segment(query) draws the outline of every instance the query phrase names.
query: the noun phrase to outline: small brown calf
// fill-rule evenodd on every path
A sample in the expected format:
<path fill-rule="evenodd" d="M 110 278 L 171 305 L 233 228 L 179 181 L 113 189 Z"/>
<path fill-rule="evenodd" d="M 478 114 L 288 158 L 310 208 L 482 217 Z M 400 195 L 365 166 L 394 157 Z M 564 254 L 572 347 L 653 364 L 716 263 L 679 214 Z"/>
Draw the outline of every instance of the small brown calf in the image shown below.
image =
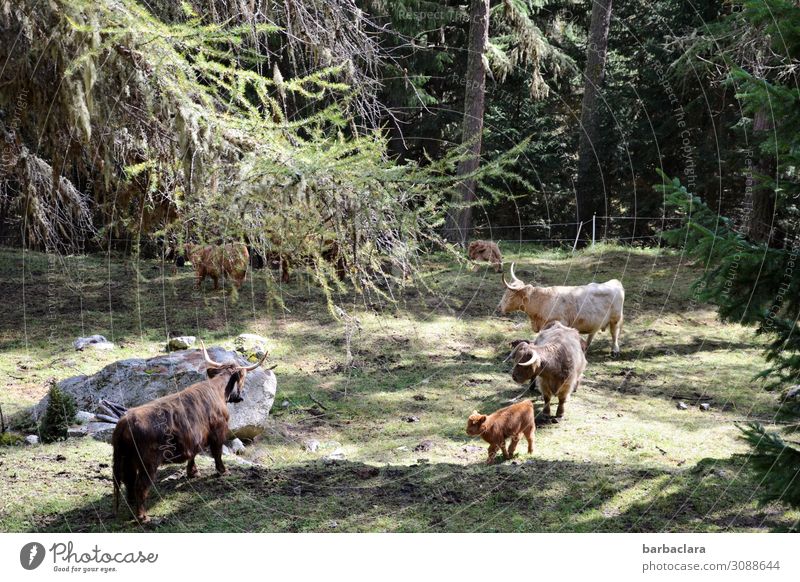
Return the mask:
<path fill-rule="evenodd" d="M 485 441 L 490 444 L 487 464 L 492 464 L 498 450 L 502 450 L 505 459 L 511 459 L 522 434 L 528 442 L 528 454 L 532 453 L 535 426 L 533 401 L 527 400 L 501 409 L 489 415 L 479 414 L 476 410 L 468 419 L 466 430 L 467 434 L 473 436 L 480 436 Z M 506 440 L 509 436 L 511 440 L 510 446 L 506 449 Z"/>

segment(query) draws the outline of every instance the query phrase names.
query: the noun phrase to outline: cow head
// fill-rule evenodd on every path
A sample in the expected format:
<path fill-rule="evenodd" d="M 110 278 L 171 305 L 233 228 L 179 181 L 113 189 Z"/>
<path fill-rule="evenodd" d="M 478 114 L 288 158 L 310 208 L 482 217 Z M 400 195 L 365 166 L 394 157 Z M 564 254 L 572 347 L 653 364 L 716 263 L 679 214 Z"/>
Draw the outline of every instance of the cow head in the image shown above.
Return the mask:
<path fill-rule="evenodd" d="M 206 370 L 207 374 L 210 379 L 214 378 L 223 374 L 230 375 L 225 390 L 225 397 L 227 402 L 236 403 L 243 401 L 242 394 L 247 373 L 254 370 L 262 364 L 267 356 L 266 352 L 262 357 L 260 361 L 250 366 L 242 366 L 235 362 L 218 363 L 213 361 L 210 357 L 201 339 L 201 344 L 207 368 Z"/>
<path fill-rule="evenodd" d="M 523 384 L 533 379 L 540 371 L 543 366 L 543 363 L 537 351 L 533 348 L 532 344 L 524 340 L 516 340 L 511 343 L 513 349 L 509 357 L 515 362 L 514 367 L 511 372 L 512 378 L 516 383 Z"/>
<path fill-rule="evenodd" d="M 506 281 L 505 277 L 503 277 L 503 282 L 507 289 L 501 300 L 499 307 L 500 312 L 504 314 L 510 313 L 516 311 L 524 311 L 526 303 L 528 298 L 527 287 L 524 282 L 517 278 L 514 272 L 514 263 L 512 263 L 510 271 L 511 278 L 511 282 Z"/>
<path fill-rule="evenodd" d="M 472 411 L 474 412 L 469 416 L 466 429 L 466 434 L 473 436 L 481 434 L 483 430 L 483 425 L 487 417 L 485 414 L 480 414 L 476 411 Z"/>

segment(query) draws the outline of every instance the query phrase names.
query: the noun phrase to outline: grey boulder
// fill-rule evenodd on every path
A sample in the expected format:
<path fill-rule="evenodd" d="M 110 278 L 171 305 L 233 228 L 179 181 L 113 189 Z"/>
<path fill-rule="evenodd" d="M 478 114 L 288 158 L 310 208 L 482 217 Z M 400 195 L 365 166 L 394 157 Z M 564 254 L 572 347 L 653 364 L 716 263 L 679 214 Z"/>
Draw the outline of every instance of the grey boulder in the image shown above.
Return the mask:
<path fill-rule="evenodd" d="M 240 335 L 235 338 L 234 343 L 235 350 L 251 361 L 256 361 L 262 357 L 267 352 L 268 346 L 267 339 L 257 334 L 253 334 L 246 333 Z"/>
<path fill-rule="evenodd" d="M 196 341 L 196 336 L 179 336 L 170 338 L 166 346 L 167 351 L 173 351 L 184 350 L 189 348 L 195 345 Z"/>
<path fill-rule="evenodd" d="M 78 408 L 82 410 L 96 410 L 100 400 L 105 399 L 130 408 L 141 405 L 163 396 L 177 392 L 193 384 L 207 379 L 205 362 L 201 351 L 196 349 L 175 352 L 146 359 L 137 358 L 122 360 L 110 364 L 91 376 L 82 375 L 64 379 L 58 385 L 61 390 L 75 398 Z M 247 373 L 242 402 L 227 404 L 231 416 L 229 426 L 234 436 L 246 440 L 258 436 L 265 430 L 277 387 L 277 381 L 273 372 L 262 368 Z M 250 365 L 248 361 L 241 356 L 218 347 L 210 347 L 209 354 L 214 361 L 223 362 L 235 360 L 241 365 Z M 48 398 L 46 395 L 34 408 L 32 412 L 35 419 L 39 419 L 46 409 Z"/>
<path fill-rule="evenodd" d="M 90 347 L 96 349 L 107 350 L 114 349 L 114 344 L 110 342 L 102 335 L 93 335 L 86 337 L 79 337 L 72 343 L 76 351 L 83 351 L 85 348 Z"/>

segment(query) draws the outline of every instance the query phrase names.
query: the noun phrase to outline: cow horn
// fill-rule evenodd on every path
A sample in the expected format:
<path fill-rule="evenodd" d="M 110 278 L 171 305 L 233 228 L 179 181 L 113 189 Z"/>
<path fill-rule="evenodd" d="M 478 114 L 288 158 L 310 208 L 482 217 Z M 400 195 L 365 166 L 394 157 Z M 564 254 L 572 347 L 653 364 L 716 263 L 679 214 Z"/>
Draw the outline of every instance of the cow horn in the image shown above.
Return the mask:
<path fill-rule="evenodd" d="M 252 371 L 259 367 L 265 360 L 267 357 L 267 353 L 265 352 L 261 359 L 256 363 L 250 366 L 244 367 L 242 367 L 242 369 L 248 372 Z"/>
<path fill-rule="evenodd" d="M 530 366 L 536 364 L 540 359 L 538 355 L 534 353 L 528 361 L 524 362 L 520 362 L 516 365 L 523 366 Z"/>
<path fill-rule="evenodd" d="M 223 367 L 223 364 L 214 361 L 210 358 L 203 341 L 201 339 L 201 344 L 206 364 L 211 367 L 218 368 Z"/>
<path fill-rule="evenodd" d="M 514 271 L 514 267 L 515 263 L 512 262 L 510 270 L 511 277 L 512 279 L 510 283 L 506 281 L 505 276 L 503 276 L 503 281 L 505 285 L 508 289 L 513 291 L 520 289 L 524 287 L 524 283 L 516 277 Z"/>

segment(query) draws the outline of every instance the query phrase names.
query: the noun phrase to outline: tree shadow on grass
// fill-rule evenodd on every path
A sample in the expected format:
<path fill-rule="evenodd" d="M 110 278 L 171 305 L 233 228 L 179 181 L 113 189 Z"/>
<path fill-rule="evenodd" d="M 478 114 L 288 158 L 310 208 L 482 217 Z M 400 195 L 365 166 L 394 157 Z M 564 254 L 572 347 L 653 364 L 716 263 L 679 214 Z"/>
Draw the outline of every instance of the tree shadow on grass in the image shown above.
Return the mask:
<path fill-rule="evenodd" d="M 757 527 L 779 528 L 787 522 L 783 515 L 755 509 L 741 494 L 741 487 L 729 495 L 724 492 L 730 477 L 715 475 L 716 466 L 728 467 L 728 461 L 714 460 L 699 468 L 677 473 L 615 465 L 534 459 L 492 465 L 426 464 L 377 467 L 349 461 L 313 461 L 278 469 L 230 462 L 231 474 L 225 477 L 205 476 L 188 481 L 179 467 L 162 468 L 149 505 L 153 523 L 143 526 L 111 514 L 111 491 L 94 503 L 39 521 L 40 531 L 108 531 L 213 532 L 452 531 L 708 531 Z M 612 502 L 638 486 L 651 487 L 651 494 L 621 511 Z"/>

